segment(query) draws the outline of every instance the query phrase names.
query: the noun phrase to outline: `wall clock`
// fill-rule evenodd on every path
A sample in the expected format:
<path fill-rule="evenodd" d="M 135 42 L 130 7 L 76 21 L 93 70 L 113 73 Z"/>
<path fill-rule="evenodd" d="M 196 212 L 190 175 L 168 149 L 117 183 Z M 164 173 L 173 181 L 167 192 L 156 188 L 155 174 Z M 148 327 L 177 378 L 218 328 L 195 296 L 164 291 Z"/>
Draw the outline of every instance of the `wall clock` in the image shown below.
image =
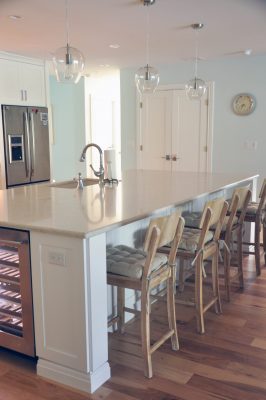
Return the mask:
<path fill-rule="evenodd" d="M 247 115 L 253 112 L 255 108 L 256 104 L 255 98 L 251 95 L 246 93 L 240 93 L 233 98 L 233 104 L 232 102 L 233 111 L 238 115 Z"/>

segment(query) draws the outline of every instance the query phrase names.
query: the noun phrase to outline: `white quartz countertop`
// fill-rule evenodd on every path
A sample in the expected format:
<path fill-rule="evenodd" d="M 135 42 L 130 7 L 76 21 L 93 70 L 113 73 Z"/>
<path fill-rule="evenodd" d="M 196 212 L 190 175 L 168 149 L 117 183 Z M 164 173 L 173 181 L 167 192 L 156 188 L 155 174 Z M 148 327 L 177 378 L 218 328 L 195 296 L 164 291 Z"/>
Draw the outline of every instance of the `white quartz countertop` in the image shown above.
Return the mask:
<path fill-rule="evenodd" d="M 0 190 L 0 225 L 3 226 L 29 230 L 34 230 L 82 237 L 93 235 L 99 232 L 107 231 L 119 226 L 150 216 L 152 213 L 172 207 L 223 188 L 229 187 L 233 184 L 240 183 L 258 176 L 239 174 L 214 174 L 183 172 L 153 171 L 135 171 L 127 171 L 122 176 L 122 181 L 117 185 L 100 188 L 98 184 L 86 187 L 82 190 L 52 187 L 48 184 L 37 184 L 19 187 L 6 190 Z"/>

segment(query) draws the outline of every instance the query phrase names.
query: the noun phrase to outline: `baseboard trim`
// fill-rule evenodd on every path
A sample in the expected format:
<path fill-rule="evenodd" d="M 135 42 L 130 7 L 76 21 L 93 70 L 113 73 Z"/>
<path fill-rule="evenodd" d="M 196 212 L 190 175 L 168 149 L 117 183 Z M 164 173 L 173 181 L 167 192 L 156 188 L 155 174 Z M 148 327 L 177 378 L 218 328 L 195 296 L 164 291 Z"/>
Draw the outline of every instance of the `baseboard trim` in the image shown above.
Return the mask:
<path fill-rule="evenodd" d="M 109 379 L 111 375 L 109 363 L 107 362 L 100 367 L 95 371 L 91 373 L 86 373 L 56 364 L 50 361 L 39 359 L 37 365 L 37 374 L 40 376 L 56 382 L 79 390 L 88 393 L 92 393 L 96 390 L 105 382 Z"/>

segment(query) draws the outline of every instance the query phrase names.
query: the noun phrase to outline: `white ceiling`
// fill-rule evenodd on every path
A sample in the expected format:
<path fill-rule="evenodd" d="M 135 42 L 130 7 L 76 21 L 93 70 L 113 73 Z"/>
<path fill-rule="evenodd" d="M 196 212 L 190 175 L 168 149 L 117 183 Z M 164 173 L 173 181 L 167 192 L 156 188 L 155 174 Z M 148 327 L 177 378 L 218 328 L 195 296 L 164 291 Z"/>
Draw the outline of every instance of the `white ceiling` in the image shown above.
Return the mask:
<path fill-rule="evenodd" d="M 196 22 L 202 22 L 206 25 L 199 35 L 200 58 L 209 59 L 233 56 L 246 49 L 252 49 L 254 54 L 266 53 L 266 0 L 156 0 L 155 4 L 149 8 L 150 20 L 150 61 L 152 65 L 171 64 L 194 57 L 195 47 L 195 33 L 189 26 Z M 108 64 L 112 67 L 140 66 L 145 64 L 146 58 L 145 42 L 146 32 L 146 8 L 141 0 L 69 0 L 70 26 L 70 45 L 78 48 L 85 54 L 87 71 L 102 64 Z M 53 51 L 66 44 L 65 23 L 65 0 L 0 0 L 0 50 L 41 58 L 51 59 Z M 17 20 L 9 19 L 9 15 L 19 15 L 24 18 Z M 109 44 L 120 44 L 118 49 L 110 49 Z"/>

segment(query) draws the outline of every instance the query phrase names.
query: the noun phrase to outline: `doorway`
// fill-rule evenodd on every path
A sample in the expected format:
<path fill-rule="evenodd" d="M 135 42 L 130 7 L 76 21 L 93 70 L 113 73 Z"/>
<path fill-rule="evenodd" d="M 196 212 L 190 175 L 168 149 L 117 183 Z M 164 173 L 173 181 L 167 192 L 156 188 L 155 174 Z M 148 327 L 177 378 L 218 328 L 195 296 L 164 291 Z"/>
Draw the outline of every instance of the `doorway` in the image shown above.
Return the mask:
<path fill-rule="evenodd" d="M 141 100 L 138 98 L 137 109 L 137 114 L 139 130 L 137 145 L 137 165 L 138 169 L 144 169 L 178 171 L 186 171 L 211 172 L 212 158 L 212 120 L 213 84 L 209 82 L 205 95 L 198 101 L 192 101 L 187 98 L 184 85 L 159 86 L 157 90 L 154 94 L 143 95 Z"/>

